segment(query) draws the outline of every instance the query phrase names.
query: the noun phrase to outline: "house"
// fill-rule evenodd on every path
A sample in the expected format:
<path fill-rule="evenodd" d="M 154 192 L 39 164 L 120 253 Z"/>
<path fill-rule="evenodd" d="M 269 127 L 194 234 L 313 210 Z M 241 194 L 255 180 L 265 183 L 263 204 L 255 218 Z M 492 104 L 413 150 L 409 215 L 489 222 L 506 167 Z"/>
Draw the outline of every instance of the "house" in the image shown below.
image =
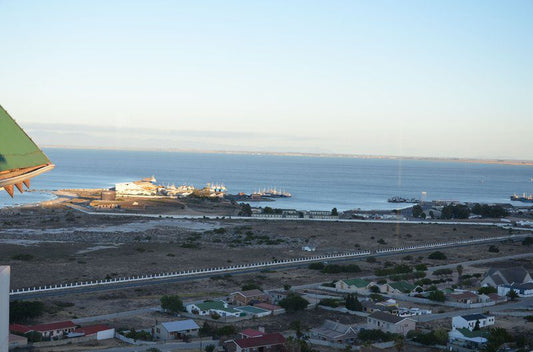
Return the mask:
<path fill-rule="evenodd" d="M 276 290 L 267 291 L 270 298 L 271 303 L 276 304 L 280 301 L 287 297 L 290 292 L 291 291 Z"/>
<path fill-rule="evenodd" d="M 242 339 L 249 338 L 261 337 L 261 336 L 265 335 L 265 333 L 264 328 L 259 328 L 259 330 L 256 330 L 248 328 L 239 333 L 239 334 Z"/>
<path fill-rule="evenodd" d="M 10 332 L 23 335 L 29 332 L 35 331 L 42 335 L 43 340 L 55 340 L 63 338 L 67 335 L 75 330 L 77 326 L 71 321 L 62 321 L 64 322 L 59 322 L 29 326 L 18 324 L 11 324 L 9 327 Z"/>
<path fill-rule="evenodd" d="M 311 329 L 311 337 L 317 339 L 334 343 L 347 344 L 351 344 L 355 341 L 357 337 L 357 333 L 358 329 L 353 325 L 347 325 L 336 322 L 329 320 L 325 320 L 321 327 Z"/>
<path fill-rule="evenodd" d="M 285 309 L 280 306 L 267 303 L 258 303 L 253 306 L 263 309 L 272 311 L 272 315 L 276 315 L 281 314 L 285 312 Z"/>
<path fill-rule="evenodd" d="M 265 334 L 261 336 L 251 338 L 237 339 L 226 341 L 224 344 L 225 349 L 229 352 L 280 352 L 285 351 L 285 338 L 279 333 L 271 333 L 269 334 Z"/>
<path fill-rule="evenodd" d="M 507 301 L 507 297 L 504 295 L 505 296 L 501 296 L 496 293 L 490 293 L 486 295 L 493 301 L 497 303 L 496 304 L 505 302 Z"/>
<path fill-rule="evenodd" d="M 533 281 L 531 282 L 523 283 L 521 284 L 503 285 L 498 286 L 498 295 L 502 296 L 506 296 L 511 290 L 515 291 L 520 297 L 529 297 L 533 296 Z"/>
<path fill-rule="evenodd" d="M 385 332 L 394 333 L 399 334 L 406 335 L 408 331 L 416 329 L 416 322 L 412 319 L 391 314 L 383 312 L 376 311 L 371 314 L 367 317 L 367 325 L 369 329 L 378 329 Z"/>
<path fill-rule="evenodd" d="M 387 305 L 377 304 L 369 300 L 367 301 L 362 301 L 361 303 L 362 307 L 362 311 L 368 313 L 372 313 L 378 311 L 385 312 L 396 315 L 398 314 L 398 308 L 395 306 L 391 306 Z"/>
<path fill-rule="evenodd" d="M 252 289 L 254 290 L 240 291 L 235 292 L 230 295 L 230 301 L 234 304 L 241 306 L 252 305 L 256 303 L 267 303 L 270 301 L 270 297 L 262 291 L 257 289 Z"/>
<path fill-rule="evenodd" d="M 465 328 L 461 328 L 457 329 L 452 329 L 448 334 L 448 351 L 462 352 L 471 350 L 472 351 L 478 351 L 483 350 L 486 345 L 488 336 L 489 334 L 487 330 L 479 330 L 471 331 Z"/>
<path fill-rule="evenodd" d="M 115 328 L 111 328 L 110 326 L 102 324 L 97 324 L 99 325 L 94 325 L 78 328 L 74 330 L 74 334 L 79 334 L 79 336 L 94 336 L 96 340 L 102 340 L 111 339 L 115 337 Z"/>
<path fill-rule="evenodd" d="M 370 282 L 362 279 L 357 278 L 355 279 L 340 280 L 335 283 L 335 288 L 338 290 L 350 291 L 351 292 L 366 293 L 369 286 L 374 285 L 376 284 L 374 282 Z"/>
<path fill-rule="evenodd" d="M 152 334 L 155 339 L 162 340 L 181 339 L 187 336 L 197 337 L 199 332 L 200 327 L 196 323 L 193 319 L 188 319 L 186 320 L 166 322 L 156 324 L 152 329 Z"/>
<path fill-rule="evenodd" d="M 463 291 L 465 292 L 451 293 L 447 294 L 446 296 L 446 300 L 451 302 L 467 304 L 480 303 L 481 301 L 480 297 L 476 294 L 468 291 Z"/>
<path fill-rule="evenodd" d="M 493 325 L 495 321 L 494 316 L 490 316 L 482 314 L 470 314 L 468 315 L 456 316 L 452 318 L 452 328 L 457 329 L 464 328 L 472 331 L 477 328 L 482 328 Z"/>
<path fill-rule="evenodd" d="M 381 285 L 377 286 L 379 287 L 381 292 L 384 293 L 402 294 L 407 294 L 413 292 L 418 286 L 409 283 L 405 281 L 397 281 L 399 282 L 394 282 L 388 283 Z"/>
<path fill-rule="evenodd" d="M 203 315 L 201 316 L 216 314 L 223 317 L 233 316 L 234 317 L 238 317 L 245 314 L 241 312 L 229 307 L 227 303 L 223 301 L 206 301 L 202 303 L 192 304 L 187 305 L 186 308 L 187 312 L 194 314 Z"/>
<path fill-rule="evenodd" d="M 532 278 L 530 274 L 524 267 L 520 266 L 515 267 L 501 268 L 491 268 L 485 273 L 484 277 L 481 282 L 481 286 L 486 286 L 497 287 L 501 285 L 523 284 L 532 281 Z"/>

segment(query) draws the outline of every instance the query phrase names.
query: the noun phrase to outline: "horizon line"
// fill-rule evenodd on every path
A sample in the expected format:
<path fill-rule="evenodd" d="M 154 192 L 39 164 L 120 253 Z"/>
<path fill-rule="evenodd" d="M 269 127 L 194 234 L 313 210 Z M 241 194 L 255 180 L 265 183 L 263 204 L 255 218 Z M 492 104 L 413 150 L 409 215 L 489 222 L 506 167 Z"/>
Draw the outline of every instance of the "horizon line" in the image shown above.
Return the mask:
<path fill-rule="evenodd" d="M 260 155 L 283 156 L 317 157 L 367 159 L 405 160 L 433 161 L 444 162 L 462 162 L 467 163 L 490 164 L 512 165 L 519 166 L 533 166 L 533 160 L 485 158 L 447 157 L 415 156 L 389 155 L 356 154 L 344 153 L 326 153 L 298 152 L 250 151 L 226 150 L 209 150 L 193 149 L 171 148 L 141 148 L 119 147 L 74 146 L 62 145 L 43 145 L 42 148 L 61 149 L 100 150 L 129 151 L 141 151 L 176 152 L 206 154 L 221 154 L 244 155 Z"/>

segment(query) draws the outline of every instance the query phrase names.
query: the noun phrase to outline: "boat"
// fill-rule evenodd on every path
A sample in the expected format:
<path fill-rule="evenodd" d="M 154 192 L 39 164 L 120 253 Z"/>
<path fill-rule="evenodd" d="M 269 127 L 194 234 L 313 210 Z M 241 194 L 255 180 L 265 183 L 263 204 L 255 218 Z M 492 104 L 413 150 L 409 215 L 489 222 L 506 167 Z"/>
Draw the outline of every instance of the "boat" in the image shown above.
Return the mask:
<path fill-rule="evenodd" d="M 397 196 L 394 196 L 388 199 L 389 204 L 390 203 L 418 203 L 421 202 L 417 199 L 413 198 L 409 199 Z"/>
<path fill-rule="evenodd" d="M 266 198 L 288 198 L 292 197 L 292 194 L 288 192 L 274 188 L 271 187 L 270 189 L 266 189 L 255 191 L 257 192 L 252 193 L 252 196 Z"/>
<path fill-rule="evenodd" d="M 533 194 L 526 195 L 524 192 L 521 196 L 516 194 L 514 194 L 510 197 L 511 201 L 517 201 L 524 202 L 533 203 Z"/>

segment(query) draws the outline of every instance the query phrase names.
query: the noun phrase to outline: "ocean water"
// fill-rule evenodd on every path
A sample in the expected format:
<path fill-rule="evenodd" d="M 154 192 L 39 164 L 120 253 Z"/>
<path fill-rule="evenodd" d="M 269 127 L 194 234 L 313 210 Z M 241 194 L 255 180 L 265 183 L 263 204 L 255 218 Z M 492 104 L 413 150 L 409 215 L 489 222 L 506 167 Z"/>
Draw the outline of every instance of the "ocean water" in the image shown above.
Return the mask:
<path fill-rule="evenodd" d="M 514 193 L 533 193 L 533 166 L 523 166 L 431 161 L 285 156 L 259 155 L 211 154 L 172 152 L 124 151 L 64 149 L 45 149 L 45 152 L 56 165 L 55 169 L 32 180 L 32 188 L 36 190 L 52 190 L 74 188 L 94 188 L 111 187 L 115 183 L 135 180 L 154 175 L 160 184 L 192 184 L 200 188 L 208 182 L 223 183 L 230 193 L 244 192 L 249 193 L 261 188 L 277 187 L 293 194 L 292 198 L 260 203 L 275 207 L 309 210 L 330 210 L 336 206 L 339 210 L 356 209 L 390 209 L 400 206 L 386 202 L 389 197 L 396 196 L 420 198 L 422 191 L 427 193 L 426 200 L 450 200 L 480 202 L 509 202 L 509 196 Z M 0 207 L 36 202 L 52 198 L 47 192 L 32 192 L 17 194 L 13 201 L 5 192 L 0 192 Z"/>

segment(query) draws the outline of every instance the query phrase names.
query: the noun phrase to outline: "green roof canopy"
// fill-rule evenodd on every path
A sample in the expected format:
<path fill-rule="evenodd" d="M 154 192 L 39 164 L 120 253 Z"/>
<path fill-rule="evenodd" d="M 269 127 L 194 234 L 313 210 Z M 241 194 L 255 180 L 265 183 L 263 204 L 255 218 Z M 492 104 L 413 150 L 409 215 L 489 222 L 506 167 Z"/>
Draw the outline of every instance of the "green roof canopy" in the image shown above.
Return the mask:
<path fill-rule="evenodd" d="M 0 172 L 37 166 L 50 164 L 50 160 L 46 156 L 31 139 L 4 109 L 0 105 Z"/>

